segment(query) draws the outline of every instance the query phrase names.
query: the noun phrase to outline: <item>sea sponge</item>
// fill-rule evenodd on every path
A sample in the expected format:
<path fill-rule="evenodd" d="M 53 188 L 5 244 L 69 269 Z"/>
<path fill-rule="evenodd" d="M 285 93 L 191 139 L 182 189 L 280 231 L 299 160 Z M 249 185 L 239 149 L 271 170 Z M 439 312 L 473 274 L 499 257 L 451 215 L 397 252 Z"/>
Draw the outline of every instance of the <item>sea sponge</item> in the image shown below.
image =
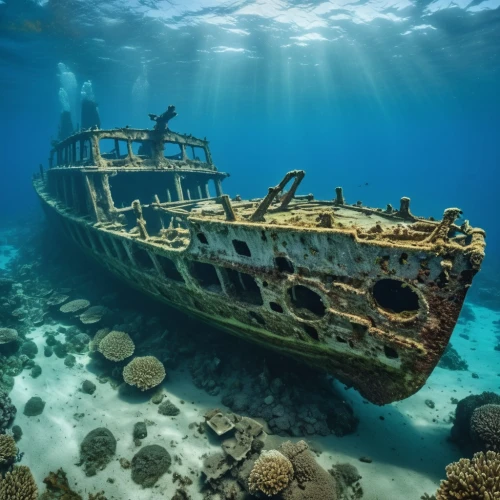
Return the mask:
<path fill-rule="evenodd" d="M 12 472 L 7 472 L 3 480 L 0 481 L 0 499 L 19 500 L 37 500 L 38 496 L 38 489 L 30 470 L 27 466 L 15 466 Z"/>
<path fill-rule="evenodd" d="M 9 343 L 18 339 L 18 334 L 17 330 L 9 328 L 0 328 L 0 344 L 5 344 Z"/>
<path fill-rule="evenodd" d="M 105 306 L 92 306 L 86 310 L 80 316 L 80 321 L 84 324 L 93 324 L 98 322 L 104 317 L 108 310 Z"/>
<path fill-rule="evenodd" d="M 478 441 L 486 447 L 486 449 L 491 449 L 495 451 L 500 451 L 500 405 L 496 404 L 487 404 L 480 407 L 476 408 L 472 414 L 470 424 L 472 436 L 474 440 Z"/>
<path fill-rule="evenodd" d="M 13 437 L 9 435 L 5 434 L 0 434 L 0 465 L 8 464 L 13 462 L 17 454 L 17 450 L 16 443 Z"/>
<path fill-rule="evenodd" d="M 137 387 L 143 391 L 150 389 L 160 384 L 166 376 L 165 370 L 163 365 L 155 356 L 146 356 L 142 357 L 136 357 L 123 368 L 123 376 L 126 383 Z"/>
<path fill-rule="evenodd" d="M 97 352 L 101 341 L 111 332 L 108 328 L 104 328 L 97 331 L 94 337 L 89 344 L 89 351 L 91 352 Z"/>
<path fill-rule="evenodd" d="M 436 495 L 436 500 L 451 500 L 455 499 L 480 500 L 486 500 L 500 497 L 500 454 L 489 450 L 486 454 L 482 452 L 477 453 L 473 456 L 472 460 L 463 458 L 458 461 L 451 464 L 446 467 L 447 480 L 442 480 Z"/>
<path fill-rule="evenodd" d="M 101 340 L 97 349 L 109 360 L 114 361 L 121 361 L 131 356 L 134 352 L 135 348 L 135 344 L 127 333 L 118 331 L 112 331 Z"/>
<path fill-rule="evenodd" d="M 249 489 L 251 493 L 261 492 L 268 496 L 275 495 L 287 487 L 292 479 L 293 473 L 293 466 L 289 459 L 277 450 L 263 451 L 255 463 L 248 478 Z"/>
<path fill-rule="evenodd" d="M 78 299 L 71 301 L 64 304 L 60 307 L 59 311 L 66 314 L 75 313 L 81 311 L 89 307 L 90 303 L 88 300 L 84 299 Z"/>

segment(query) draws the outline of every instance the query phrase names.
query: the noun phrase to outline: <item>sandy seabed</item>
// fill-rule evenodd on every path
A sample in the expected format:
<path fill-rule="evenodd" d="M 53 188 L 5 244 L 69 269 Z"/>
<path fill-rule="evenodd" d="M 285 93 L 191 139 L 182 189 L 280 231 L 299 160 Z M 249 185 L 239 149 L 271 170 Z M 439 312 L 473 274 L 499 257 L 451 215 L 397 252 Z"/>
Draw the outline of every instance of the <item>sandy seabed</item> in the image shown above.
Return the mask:
<path fill-rule="evenodd" d="M 190 477 L 194 483 L 187 488 L 193 499 L 203 498 L 199 490 L 202 483 L 201 471 L 203 455 L 221 450 L 216 441 L 198 432 L 191 424 L 203 422 L 203 413 L 214 407 L 223 408 L 218 397 L 212 397 L 194 386 L 187 370 L 170 371 L 162 387 L 167 396 L 182 411 L 178 417 L 166 417 L 158 413 L 158 406 L 149 401 L 150 395 L 130 396 L 106 383 L 100 384 L 89 355 L 76 355 L 77 363 L 72 369 L 54 355 L 47 359 L 43 353 L 45 342 L 44 332 L 57 330 L 58 324 L 36 328 L 29 336 L 40 349 L 34 361 L 42 367 L 42 375 L 34 379 L 25 371 L 15 379 L 15 385 L 10 396 L 18 411 L 15 422 L 24 432 L 18 448 L 25 453 L 22 462 L 30 467 L 39 486 L 50 471 L 63 467 L 74 490 L 86 494 L 104 490 L 108 499 L 132 500 L 171 498 L 178 485 L 172 483 L 172 474 L 164 474 L 152 489 L 144 489 L 132 481 L 130 471 L 121 467 L 119 461 L 122 457 L 130 460 L 139 449 L 133 442 L 132 431 L 135 422 L 149 420 L 148 435 L 141 444 L 160 444 L 168 450 L 173 460 L 171 470 Z M 500 319 L 500 313 L 472 305 L 476 317 L 475 321 L 457 325 L 452 340 L 453 345 L 469 365 L 469 371 L 453 371 L 436 368 L 425 387 L 415 395 L 403 401 L 380 407 L 368 403 L 355 392 L 338 385 L 360 420 L 357 432 L 343 438 L 314 436 L 307 440 L 313 449 L 321 451 L 318 462 L 327 469 L 335 462 L 348 462 L 355 465 L 362 476 L 361 482 L 366 500 L 419 500 L 424 492 L 435 493 L 447 464 L 460 458 L 460 453 L 448 440 L 455 406 L 451 398 L 459 399 L 488 390 L 498 392 L 500 385 L 500 352 L 494 350 L 495 338 L 493 321 Z M 95 476 L 87 478 L 79 465 L 79 447 L 86 434 L 97 427 L 107 427 L 118 441 L 115 459 Z M 24 403 L 32 396 L 40 396 L 46 403 L 44 411 L 39 417 L 28 417 L 23 414 Z M 95 382 L 97 389 L 93 396 L 79 391 L 85 379 Z M 371 457 L 372 463 L 360 462 L 359 457 Z M 425 401 L 430 399 L 436 406 L 431 409 Z M 463 339 L 459 334 L 469 334 L 470 340 Z M 182 464 L 174 459 L 175 455 L 181 459 Z"/>

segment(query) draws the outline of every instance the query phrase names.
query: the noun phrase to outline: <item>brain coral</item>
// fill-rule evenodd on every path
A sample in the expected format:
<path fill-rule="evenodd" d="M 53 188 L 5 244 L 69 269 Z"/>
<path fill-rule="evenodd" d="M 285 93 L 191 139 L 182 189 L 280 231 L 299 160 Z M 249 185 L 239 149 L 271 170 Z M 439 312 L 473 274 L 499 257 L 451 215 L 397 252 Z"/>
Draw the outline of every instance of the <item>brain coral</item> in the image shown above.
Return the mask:
<path fill-rule="evenodd" d="M 9 343 L 18 339 L 18 335 L 17 330 L 9 328 L 0 328 L 0 344 L 4 344 Z"/>
<path fill-rule="evenodd" d="M 287 487 L 293 476 L 293 466 L 289 459 L 277 450 L 269 450 L 262 453 L 255 463 L 249 476 L 248 481 L 250 492 L 254 493 L 261 492 L 268 496 L 275 495 Z"/>
<path fill-rule="evenodd" d="M 66 314 L 75 313 L 89 307 L 90 303 L 88 300 L 84 299 L 78 299 L 69 302 L 61 306 L 59 310 L 61 312 Z"/>
<path fill-rule="evenodd" d="M 488 451 L 482 446 L 477 446 L 482 444 L 472 439 L 472 435 L 470 427 L 472 414 L 476 408 L 489 404 L 500 405 L 500 395 L 492 392 L 484 392 L 481 394 L 468 396 L 460 401 L 457 405 L 455 412 L 455 419 L 453 427 L 451 431 L 451 437 L 452 441 L 459 445 L 463 452 L 468 455 L 478 451 Z"/>
<path fill-rule="evenodd" d="M 166 373 L 163 365 L 155 356 L 146 356 L 144 357 L 136 357 L 129 363 L 125 367 L 123 371 L 123 376 L 126 383 L 137 387 L 143 391 L 154 387 L 160 384 L 164 380 Z"/>
<path fill-rule="evenodd" d="M 487 449 L 491 449 L 496 451 L 500 451 L 500 405 L 496 404 L 487 404 L 475 409 L 472 415 L 470 424 L 472 437 L 484 445 Z"/>
<path fill-rule="evenodd" d="M 0 465 L 4 465 L 13 462 L 17 454 L 17 450 L 16 443 L 13 437 L 5 434 L 0 434 Z"/>
<path fill-rule="evenodd" d="M 112 331 L 101 340 L 97 349 L 109 360 L 114 361 L 121 361 L 127 358 L 133 354 L 135 349 L 135 344 L 127 333 L 118 331 Z"/>
<path fill-rule="evenodd" d="M 461 459 L 457 462 L 451 464 L 446 467 L 447 480 L 442 480 L 436 495 L 436 500 L 451 500 L 455 499 L 478 500 L 492 500 L 500 497 L 500 454 L 489 450 L 485 455 L 483 452 L 476 453 L 471 460 L 467 459 Z"/>
<path fill-rule="evenodd" d="M 12 472 L 7 472 L 3 480 L 0 481 L 0 499 L 17 500 L 37 500 L 38 496 L 38 490 L 36 484 L 29 468 L 25 466 L 15 466 Z"/>
<path fill-rule="evenodd" d="M 80 315 L 80 321 L 84 324 L 93 324 L 98 322 L 104 317 L 107 312 L 107 308 L 103 306 L 92 306 Z"/>

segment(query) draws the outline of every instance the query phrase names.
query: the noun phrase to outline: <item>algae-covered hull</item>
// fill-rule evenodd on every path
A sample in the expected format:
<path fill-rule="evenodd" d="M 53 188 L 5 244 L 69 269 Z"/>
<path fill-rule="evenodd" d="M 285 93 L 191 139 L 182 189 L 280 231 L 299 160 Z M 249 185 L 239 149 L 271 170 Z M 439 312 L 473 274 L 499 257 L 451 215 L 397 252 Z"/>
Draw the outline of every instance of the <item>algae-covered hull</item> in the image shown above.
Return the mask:
<path fill-rule="evenodd" d="M 119 129 L 89 133 L 93 146 L 92 164 L 80 165 L 71 160 L 73 143 L 82 140 L 80 133 L 63 142 L 55 151 L 59 161 L 35 179 L 34 185 L 50 218 L 80 247 L 109 271 L 154 297 L 233 334 L 294 357 L 333 374 L 374 403 L 383 404 L 408 397 L 420 389 L 443 354 L 458 317 L 467 291 L 484 257 L 484 232 L 467 224 L 454 225 L 460 210 L 448 208 L 441 222 L 412 216 L 407 198 L 403 198 L 398 211 L 389 206 L 383 211 L 345 204 L 340 188 L 334 201 L 315 201 L 312 196 L 296 196 L 296 190 L 305 173 L 293 170 L 265 198 L 245 201 L 223 195 L 220 185 L 221 174 L 213 166 L 207 149 L 207 163 L 186 160 L 186 150 L 196 139 L 167 132 Z M 135 139 L 181 143 L 181 155 L 174 159 L 162 155 L 159 165 L 148 164 L 128 146 L 125 158 L 107 159 L 98 151 L 98 141 L 105 136 L 131 144 Z M 134 194 L 124 207 L 118 209 L 113 191 L 143 193 L 148 185 L 154 202 L 143 205 Z M 142 185 L 132 181 L 132 173 L 151 177 Z M 215 182 L 216 196 L 210 196 L 208 180 Z M 167 201 L 160 201 L 161 193 L 166 193 Z M 286 183 L 292 187 L 283 195 Z"/>

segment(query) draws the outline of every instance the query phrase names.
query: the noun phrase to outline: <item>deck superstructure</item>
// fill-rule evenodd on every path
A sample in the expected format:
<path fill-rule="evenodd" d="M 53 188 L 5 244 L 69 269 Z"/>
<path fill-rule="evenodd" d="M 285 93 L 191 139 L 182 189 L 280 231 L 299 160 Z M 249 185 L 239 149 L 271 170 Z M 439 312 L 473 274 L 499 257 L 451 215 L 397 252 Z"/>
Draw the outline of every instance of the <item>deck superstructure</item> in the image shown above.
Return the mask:
<path fill-rule="evenodd" d="M 407 397 L 420 389 L 443 353 L 456 322 L 467 291 L 484 258 L 484 230 L 454 224 L 461 212 L 454 208 L 446 210 L 441 222 L 413 216 L 408 198 L 402 198 L 399 208 L 376 209 L 347 204 L 339 187 L 332 201 L 316 201 L 312 195 L 300 196 L 296 193 L 305 172 L 292 170 L 262 198 L 243 200 L 223 194 L 222 181 L 228 174 L 216 170 L 207 141 L 170 131 L 158 116 L 154 130 L 135 129 L 85 130 L 58 142 L 51 153 L 50 168 L 35 178 L 34 185 L 49 216 L 88 254 L 113 273 L 153 297 L 196 316 L 231 333 L 292 356 L 331 373 L 375 403 L 382 404 Z"/>

